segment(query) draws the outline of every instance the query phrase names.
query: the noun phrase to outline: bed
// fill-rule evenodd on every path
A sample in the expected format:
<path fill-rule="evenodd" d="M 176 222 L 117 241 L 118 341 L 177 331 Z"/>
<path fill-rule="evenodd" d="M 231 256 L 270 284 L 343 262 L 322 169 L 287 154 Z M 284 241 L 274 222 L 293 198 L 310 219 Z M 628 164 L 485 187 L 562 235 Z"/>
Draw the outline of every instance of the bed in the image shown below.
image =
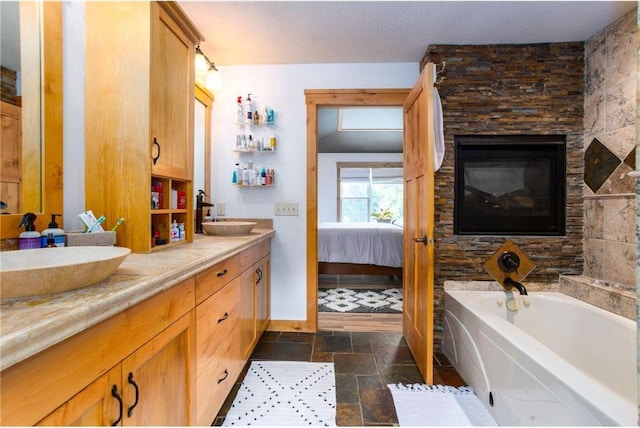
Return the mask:
<path fill-rule="evenodd" d="M 323 222 L 318 224 L 318 274 L 385 275 L 402 275 L 403 257 L 403 230 L 400 225 L 389 223 L 327 223 Z"/>

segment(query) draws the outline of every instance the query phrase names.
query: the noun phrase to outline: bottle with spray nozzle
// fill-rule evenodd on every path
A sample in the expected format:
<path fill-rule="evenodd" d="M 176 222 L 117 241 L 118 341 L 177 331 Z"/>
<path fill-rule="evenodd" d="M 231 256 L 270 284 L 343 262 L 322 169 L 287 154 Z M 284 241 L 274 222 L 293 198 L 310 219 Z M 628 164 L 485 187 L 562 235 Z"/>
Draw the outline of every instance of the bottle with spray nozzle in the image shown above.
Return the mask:
<path fill-rule="evenodd" d="M 24 227 L 26 230 L 19 235 L 19 249 L 30 249 L 41 248 L 41 234 L 35 230 L 35 225 L 34 223 L 37 217 L 34 213 L 29 212 L 24 215 L 19 227 Z"/>

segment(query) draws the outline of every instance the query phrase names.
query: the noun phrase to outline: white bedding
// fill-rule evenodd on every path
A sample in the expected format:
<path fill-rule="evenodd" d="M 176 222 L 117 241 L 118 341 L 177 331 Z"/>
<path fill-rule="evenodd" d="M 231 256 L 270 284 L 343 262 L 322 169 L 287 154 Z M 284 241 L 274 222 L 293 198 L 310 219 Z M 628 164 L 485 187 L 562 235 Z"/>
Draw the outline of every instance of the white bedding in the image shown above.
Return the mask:
<path fill-rule="evenodd" d="M 318 262 L 345 263 L 369 264 L 392 267 L 402 267 L 403 251 L 403 228 L 394 224 L 382 223 L 319 223 L 318 228 Z"/>

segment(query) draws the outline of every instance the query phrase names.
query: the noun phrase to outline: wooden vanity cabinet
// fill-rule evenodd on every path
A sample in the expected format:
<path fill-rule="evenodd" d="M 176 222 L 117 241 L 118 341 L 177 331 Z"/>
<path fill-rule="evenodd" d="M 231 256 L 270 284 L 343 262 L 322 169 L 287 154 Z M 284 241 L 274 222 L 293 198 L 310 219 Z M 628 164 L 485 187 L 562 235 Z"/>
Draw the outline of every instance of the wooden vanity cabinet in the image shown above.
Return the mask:
<path fill-rule="evenodd" d="M 116 385 L 125 407 L 124 424 L 139 424 L 168 425 L 167 419 L 177 425 L 188 425 L 194 420 L 192 413 L 195 382 L 192 378 L 195 361 L 195 335 L 193 314 L 195 281 L 192 277 L 89 328 L 17 364 L 2 371 L 0 386 L 0 424 L 5 425 L 48 425 L 60 422 L 96 425 L 101 421 L 110 424 L 118 418 L 117 399 L 111 396 L 112 386 Z M 139 386 L 139 403 L 131 417 L 126 417 L 126 407 L 135 403 L 135 388 L 128 383 L 128 372 L 133 374 Z M 171 409 L 158 403 L 172 402 Z"/>
<path fill-rule="evenodd" d="M 190 414 L 191 382 L 189 376 L 190 342 L 193 343 L 191 314 L 187 314 L 151 340 L 115 367 L 99 378 L 37 424 L 44 426 L 62 425 L 87 426 L 106 426 L 114 424 L 124 426 L 167 426 L 187 426 L 192 419 Z"/>
<path fill-rule="evenodd" d="M 193 240 L 193 150 L 195 59 L 195 47 L 203 38 L 176 2 L 87 2 L 85 9 L 86 47 L 85 74 L 85 205 L 97 216 L 106 215 L 106 227 L 112 227 L 120 217 L 126 220 L 117 232 L 117 245 L 131 248 L 133 252 L 148 252 Z M 151 189 L 154 179 L 165 183 L 163 191 L 163 208 L 152 210 Z M 171 243 L 170 226 L 174 220 L 185 225 L 185 240 Z M 170 205 L 172 187 L 186 194 L 186 206 L 179 209 Z M 152 246 L 152 224 L 168 244 L 160 246 Z"/>
<path fill-rule="evenodd" d="M 210 425 L 213 421 L 255 347 L 269 320 L 269 273 L 270 241 L 264 241 L 221 263 L 196 276 L 196 296 L 199 303 L 196 307 L 196 353 L 197 377 L 196 381 L 197 425 Z"/>

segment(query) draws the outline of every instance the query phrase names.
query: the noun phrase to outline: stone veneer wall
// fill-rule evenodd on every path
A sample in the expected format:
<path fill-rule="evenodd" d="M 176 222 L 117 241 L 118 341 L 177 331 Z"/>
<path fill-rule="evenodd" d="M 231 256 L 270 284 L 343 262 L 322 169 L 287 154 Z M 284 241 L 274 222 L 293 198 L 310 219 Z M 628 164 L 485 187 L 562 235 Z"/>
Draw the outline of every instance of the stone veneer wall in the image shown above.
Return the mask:
<path fill-rule="evenodd" d="M 636 244 L 635 197 L 635 179 L 626 174 L 635 169 L 636 145 L 636 92 L 637 76 L 636 53 L 637 11 L 633 10 L 592 37 L 585 43 L 585 112 L 584 127 L 585 167 L 585 218 L 584 237 L 585 275 L 609 282 L 629 291 L 635 291 Z"/>
<path fill-rule="evenodd" d="M 435 344 L 440 343 L 443 325 L 444 281 L 491 280 L 483 266 L 486 261 L 509 237 L 538 265 L 524 282 L 557 282 L 559 274 L 581 274 L 583 269 L 583 109 L 584 43 L 571 43 L 516 45 L 433 45 L 429 47 L 420 68 L 429 61 L 438 64 L 446 60 L 445 79 L 439 86 L 443 109 L 443 125 L 446 150 L 443 164 L 435 176 Z M 565 134 L 567 144 L 567 172 L 566 237 L 459 236 L 453 234 L 454 185 L 454 135 L 489 135 L 512 134 Z"/>

